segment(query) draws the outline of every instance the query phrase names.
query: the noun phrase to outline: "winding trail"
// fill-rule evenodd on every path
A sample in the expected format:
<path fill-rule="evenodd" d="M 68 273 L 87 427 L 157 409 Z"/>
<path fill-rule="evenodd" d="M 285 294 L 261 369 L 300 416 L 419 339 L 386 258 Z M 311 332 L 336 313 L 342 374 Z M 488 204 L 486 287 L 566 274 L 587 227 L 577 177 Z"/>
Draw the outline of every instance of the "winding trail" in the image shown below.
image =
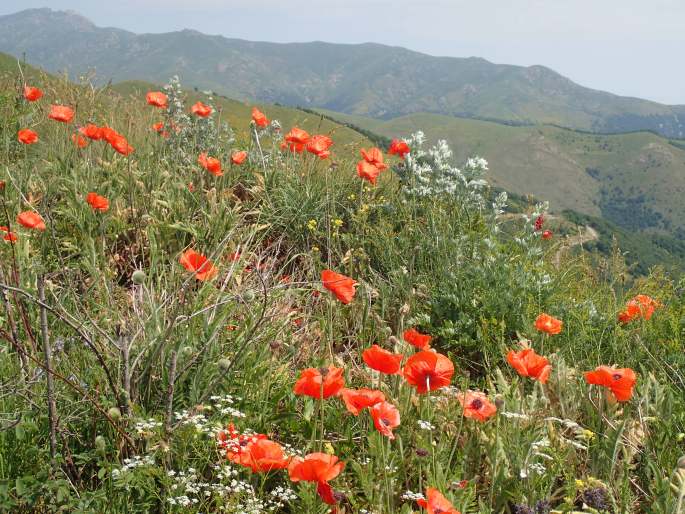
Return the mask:
<path fill-rule="evenodd" d="M 578 245 L 582 245 L 599 239 L 599 234 L 593 227 L 586 225 L 584 229 L 579 229 L 578 235 L 571 236 L 567 236 L 556 252 L 552 260 L 553 264 L 558 268 L 560 265 L 562 253 Z"/>
<path fill-rule="evenodd" d="M 582 245 L 599 239 L 599 234 L 593 227 L 586 225 L 581 229 L 579 226 L 579 231 L 577 235 L 567 236 L 562 241 L 560 246 L 555 253 L 552 260 L 554 266 L 558 268 L 560 266 L 561 258 L 564 252 L 569 250 L 575 246 Z M 498 216 L 498 219 L 507 220 L 522 218 L 527 216 L 526 214 L 510 213 L 505 213 Z M 551 215 L 546 215 L 545 220 L 552 220 L 559 219 L 559 216 Z"/>

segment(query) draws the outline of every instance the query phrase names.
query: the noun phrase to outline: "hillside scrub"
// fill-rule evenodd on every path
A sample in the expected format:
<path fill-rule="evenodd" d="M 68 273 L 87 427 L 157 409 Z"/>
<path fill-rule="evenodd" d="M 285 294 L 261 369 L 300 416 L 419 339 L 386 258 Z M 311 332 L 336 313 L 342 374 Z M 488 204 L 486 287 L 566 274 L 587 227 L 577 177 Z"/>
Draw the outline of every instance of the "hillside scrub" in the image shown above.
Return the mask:
<path fill-rule="evenodd" d="M 177 80 L 151 95 L 125 96 L 40 75 L 19 77 L 3 76 L 0 97 L 0 194 L 3 237 L 0 264 L 0 510 L 34 512 L 438 513 L 679 512 L 685 499 L 683 339 L 683 288 L 658 269 L 626 287 L 627 270 L 619 254 L 592 267 L 584 255 L 564 257 L 558 268 L 551 262 L 560 244 L 546 226 L 546 204 L 529 205 L 517 224 L 506 219 L 507 193 L 493 194 L 487 180 L 488 162 L 476 156 L 457 168 L 446 142 L 429 147 L 421 133 L 393 141 L 385 152 L 359 143 L 336 145 L 336 134 L 281 126 L 265 107 L 253 110 L 248 131 L 233 131 L 213 96 L 190 102 Z M 29 144 L 17 140 L 21 129 L 32 129 L 39 139 Z M 73 121 L 61 110 L 50 120 L 51 104 L 73 108 Z M 41 99 L 24 89 L 25 85 L 41 88 Z"/>

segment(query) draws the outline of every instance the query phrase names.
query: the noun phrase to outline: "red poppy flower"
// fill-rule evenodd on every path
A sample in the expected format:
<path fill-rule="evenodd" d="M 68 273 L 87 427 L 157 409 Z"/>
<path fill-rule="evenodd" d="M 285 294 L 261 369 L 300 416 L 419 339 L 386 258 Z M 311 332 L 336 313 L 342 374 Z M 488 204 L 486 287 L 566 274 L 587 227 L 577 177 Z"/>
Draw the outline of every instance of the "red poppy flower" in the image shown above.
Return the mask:
<path fill-rule="evenodd" d="M 264 113 L 260 111 L 257 107 L 252 107 L 252 119 L 258 127 L 264 128 L 269 125 L 269 121 Z"/>
<path fill-rule="evenodd" d="M 106 126 L 100 127 L 100 135 L 101 139 L 104 139 L 107 143 L 111 145 L 114 139 L 120 135 L 113 129 Z"/>
<path fill-rule="evenodd" d="M 541 313 L 535 320 L 535 325 L 536 329 L 542 332 L 552 335 L 558 334 L 562 331 L 563 325 L 562 321 L 551 316 L 545 313 Z"/>
<path fill-rule="evenodd" d="M 335 491 L 332 487 L 328 482 L 317 482 L 317 493 L 324 503 L 331 505 L 336 505 L 338 502 Z M 338 510 L 334 507 L 331 511 L 331 514 L 337 514 Z"/>
<path fill-rule="evenodd" d="M 102 212 L 106 212 L 109 208 L 109 203 L 108 199 L 94 192 L 91 192 L 86 195 L 86 201 L 94 210 Z"/>
<path fill-rule="evenodd" d="M 126 156 L 130 155 L 135 149 L 131 146 L 130 146 L 127 140 L 124 136 L 114 133 L 116 134 L 111 135 L 109 143 L 114 150 L 120 154 Z"/>
<path fill-rule="evenodd" d="M 46 226 L 42 217 L 37 212 L 33 211 L 25 211 L 20 213 L 17 217 L 17 222 L 23 226 L 30 229 L 34 229 L 42 231 L 46 230 Z"/>
<path fill-rule="evenodd" d="M 539 215 L 536 219 L 534 223 L 534 227 L 535 231 L 540 231 L 542 228 L 544 223 L 544 219 L 543 215 Z"/>
<path fill-rule="evenodd" d="M 377 403 L 369 409 L 374 423 L 375 428 L 383 435 L 393 440 L 395 437 L 392 431 L 400 425 L 400 414 L 397 408 L 389 402 L 383 401 L 384 402 Z"/>
<path fill-rule="evenodd" d="M 80 134 L 92 140 L 99 140 L 103 138 L 102 129 L 94 124 L 88 124 L 78 129 Z"/>
<path fill-rule="evenodd" d="M 18 141 L 24 144 L 29 145 L 36 143 L 39 139 L 38 134 L 30 129 L 22 129 L 18 131 L 17 137 Z"/>
<path fill-rule="evenodd" d="M 355 294 L 355 286 L 359 284 L 351 278 L 341 274 L 339 274 L 331 270 L 323 270 L 321 274 L 321 279 L 324 287 L 333 293 L 339 301 L 340 301 L 344 304 L 349 304 L 352 300 Z"/>
<path fill-rule="evenodd" d="M 82 149 L 88 146 L 88 140 L 81 135 L 77 133 L 75 133 L 71 135 L 71 139 L 75 146 Z"/>
<path fill-rule="evenodd" d="M 409 357 L 403 368 L 403 375 L 405 379 L 411 386 L 415 387 L 417 392 L 421 394 L 439 389 L 449 385 L 454 372 L 454 366 L 450 359 L 443 355 L 431 350 L 422 350 Z"/>
<path fill-rule="evenodd" d="M 218 270 L 206 256 L 196 252 L 192 249 L 187 249 L 181 256 L 179 260 L 180 264 L 187 270 L 194 273 L 196 279 L 203 281 L 212 280 L 218 274 Z"/>
<path fill-rule="evenodd" d="M 545 384 L 548 379 L 552 368 L 548 359 L 535 353 L 532 348 L 527 348 L 517 352 L 510 350 L 507 355 L 507 360 L 512 367 L 522 376 L 526 376 Z"/>
<path fill-rule="evenodd" d="M 161 92 L 157 91 L 158 92 L 148 92 L 146 95 L 146 100 L 148 104 L 158 108 L 162 108 L 166 109 L 168 106 L 168 99 L 167 95 Z"/>
<path fill-rule="evenodd" d="M 374 165 L 364 160 L 362 160 L 357 163 L 357 173 L 359 177 L 375 185 L 381 170 Z"/>
<path fill-rule="evenodd" d="M 424 350 L 429 348 L 432 338 L 430 335 L 423 334 L 419 332 L 416 329 L 412 328 L 407 330 L 403 333 L 403 338 L 405 341 L 419 349 Z"/>
<path fill-rule="evenodd" d="M 191 112 L 196 115 L 204 118 L 209 116 L 212 114 L 213 110 L 211 107 L 198 101 L 191 107 Z"/>
<path fill-rule="evenodd" d="M 214 157 L 208 157 L 207 153 L 202 152 L 199 156 L 198 163 L 210 173 L 215 176 L 222 176 L 223 174 L 220 161 Z"/>
<path fill-rule="evenodd" d="M 269 472 L 276 469 L 283 469 L 288 467 L 291 459 L 284 454 L 282 446 L 276 442 L 266 439 L 259 439 L 249 446 L 249 465 L 253 472 L 262 473 Z"/>
<path fill-rule="evenodd" d="M 345 466 L 336 456 L 323 453 L 312 453 L 303 457 L 294 457 L 288 467 L 289 476 L 291 481 L 295 482 L 302 481 L 322 483 L 327 483 L 337 477 L 341 473 Z"/>
<path fill-rule="evenodd" d="M 356 390 L 344 388 L 341 391 L 341 396 L 348 411 L 355 416 L 358 416 L 363 409 L 370 407 L 378 403 L 385 401 L 385 396 L 381 391 L 372 389 L 362 388 Z"/>
<path fill-rule="evenodd" d="M 417 501 L 420 507 L 427 510 L 427 514 L 461 514 L 453 506 L 437 489 L 430 487 L 426 489 L 426 499 L 421 499 Z"/>
<path fill-rule="evenodd" d="M 237 151 L 232 153 L 231 158 L 231 162 L 235 165 L 241 165 L 246 159 L 248 155 L 249 154 L 245 151 Z"/>
<path fill-rule="evenodd" d="M 621 323 L 627 323 L 641 317 L 646 320 L 650 320 L 654 312 L 661 304 L 649 296 L 640 294 L 632 298 L 626 305 L 626 309 L 618 314 L 618 318 Z"/>
<path fill-rule="evenodd" d="M 226 430 L 222 430 L 218 432 L 217 437 L 218 443 L 220 447 L 226 450 L 226 456 L 229 461 L 247 467 L 251 467 L 252 463 L 250 452 L 252 445 L 262 440 L 266 440 L 267 436 L 263 434 L 242 434 L 237 431 L 232 423 L 231 423 Z"/>
<path fill-rule="evenodd" d="M 15 233 L 11 232 L 7 226 L 0 226 L 0 232 L 4 232 L 5 234 L 3 237 L 4 240 L 12 243 L 16 242 L 18 238 Z"/>
<path fill-rule="evenodd" d="M 289 147 L 291 152 L 301 153 L 304 149 L 310 137 L 310 135 L 305 131 L 297 127 L 293 127 L 289 133 L 285 137 L 285 144 Z"/>
<path fill-rule="evenodd" d="M 164 122 L 160 121 L 160 122 L 155 123 L 152 125 L 152 129 L 156 132 L 158 133 L 162 133 L 164 129 Z"/>
<path fill-rule="evenodd" d="M 584 374 L 586 382 L 593 385 L 599 385 L 609 389 L 617 401 L 622 402 L 628 401 L 632 396 L 637 379 L 636 373 L 631 368 L 615 368 L 607 366 L 599 366 L 593 371 L 589 371 Z"/>
<path fill-rule="evenodd" d="M 311 153 L 317 156 L 321 159 L 325 159 L 329 157 L 330 153 L 329 148 L 332 146 L 333 142 L 331 138 L 325 135 L 314 135 L 307 141 L 306 146 L 306 150 Z"/>
<path fill-rule="evenodd" d="M 467 391 L 467 392 L 457 394 L 457 398 L 463 409 L 463 415 L 468 418 L 474 419 L 480 422 L 484 422 L 485 421 L 496 413 L 497 409 L 493 403 L 489 401 L 487 397 L 484 393 L 476 391 Z"/>
<path fill-rule="evenodd" d="M 362 352 L 362 357 L 365 363 L 371 368 L 382 373 L 389 374 L 400 374 L 401 365 L 404 355 L 400 354 L 395 354 L 375 344 Z"/>
<path fill-rule="evenodd" d="M 384 162 L 384 158 L 383 154 L 381 150 L 375 147 L 368 150 L 362 148 L 360 151 L 362 157 L 364 161 L 376 167 L 380 172 L 388 167 Z"/>
<path fill-rule="evenodd" d="M 28 86 L 24 86 L 23 94 L 25 99 L 30 102 L 38 101 L 43 95 L 42 90 L 37 87 Z"/>
<path fill-rule="evenodd" d="M 397 139 L 393 139 L 390 146 L 388 150 L 388 154 L 395 155 L 399 156 L 400 158 L 404 159 L 406 154 L 410 152 L 410 149 L 406 142 Z"/>
<path fill-rule="evenodd" d="M 543 239 L 547 240 L 552 238 L 553 236 L 553 232 L 549 230 L 545 230 L 542 234 L 542 239 Z"/>
<path fill-rule="evenodd" d="M 331 365 L 327 368 L 308 368 L 302 371 L 299 378 L 294 386 L 294 394 L 308 396 L 317 399 L 326 399 L 330 397 L 339 395 L 345 384 L 343 373 L 343 369 Z"/>
<path fill-rule="evenodd" d="M 49 118 L 56 121 L 65 123 L 69 123 L 73 120 L 74 116 L 74 111 L 70 107 L 61 105 L 52 105 L 48 117 Z"/>

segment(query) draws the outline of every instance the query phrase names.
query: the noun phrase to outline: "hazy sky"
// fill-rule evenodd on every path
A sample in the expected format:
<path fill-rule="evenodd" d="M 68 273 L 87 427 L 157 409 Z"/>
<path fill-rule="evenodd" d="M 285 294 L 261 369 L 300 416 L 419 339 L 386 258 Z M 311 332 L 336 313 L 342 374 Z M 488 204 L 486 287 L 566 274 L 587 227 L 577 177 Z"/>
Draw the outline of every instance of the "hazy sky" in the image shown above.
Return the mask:
<path fill-rule="evenodd" d="M 118 0 L 107 2 L 88 0 L 0 0 L 0 15 L 31 7 L 75 10 L 101 26 L 113 26 L 137 32 L 161 32 L 191 28 L 207 33 L 247 39 L 282 42 L 318 40 L 345 43 L 375 42 L 401 46 L 431 54 L 462 57 L 479 56 L 494 62 L 525 65 L 540 64 L 550 67 L 583 85 L 620 94 L 641 97 L 667 103 L 685 103 L 685 0 L 393 0 L 318 0 L 314 2 L 301 0 Z"/>

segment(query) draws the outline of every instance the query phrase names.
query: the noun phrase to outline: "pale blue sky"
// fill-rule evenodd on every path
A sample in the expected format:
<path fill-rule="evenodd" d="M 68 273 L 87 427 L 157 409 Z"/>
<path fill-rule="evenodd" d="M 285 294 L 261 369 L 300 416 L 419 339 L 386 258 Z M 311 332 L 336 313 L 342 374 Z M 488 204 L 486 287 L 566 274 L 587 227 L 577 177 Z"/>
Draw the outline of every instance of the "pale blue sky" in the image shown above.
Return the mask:
<path fill-rule="evenodd" d="M 685 50 L 685 0 L 396 0 L 391 2 L 378 0 L 319 0 L 315 2 L 300 0 L 119 0 L 108 2 L 89 0 L 0 0 L 0 15 L 31 7 L 75 10 L 101 26 L 113 26 L 137 32 L 161 32 L 191 28 L 207 33 L 247 39 L 282 42 L 318 40 L 345 43 L 375 42 L 401 46 L 435 55 L 483 57 L 493 62 L 525 65 L 544 64 L 583 85 L 620 94 L 646 98 L 666 103 L 685 103 L 685 66 L 681 63 Z"/>

